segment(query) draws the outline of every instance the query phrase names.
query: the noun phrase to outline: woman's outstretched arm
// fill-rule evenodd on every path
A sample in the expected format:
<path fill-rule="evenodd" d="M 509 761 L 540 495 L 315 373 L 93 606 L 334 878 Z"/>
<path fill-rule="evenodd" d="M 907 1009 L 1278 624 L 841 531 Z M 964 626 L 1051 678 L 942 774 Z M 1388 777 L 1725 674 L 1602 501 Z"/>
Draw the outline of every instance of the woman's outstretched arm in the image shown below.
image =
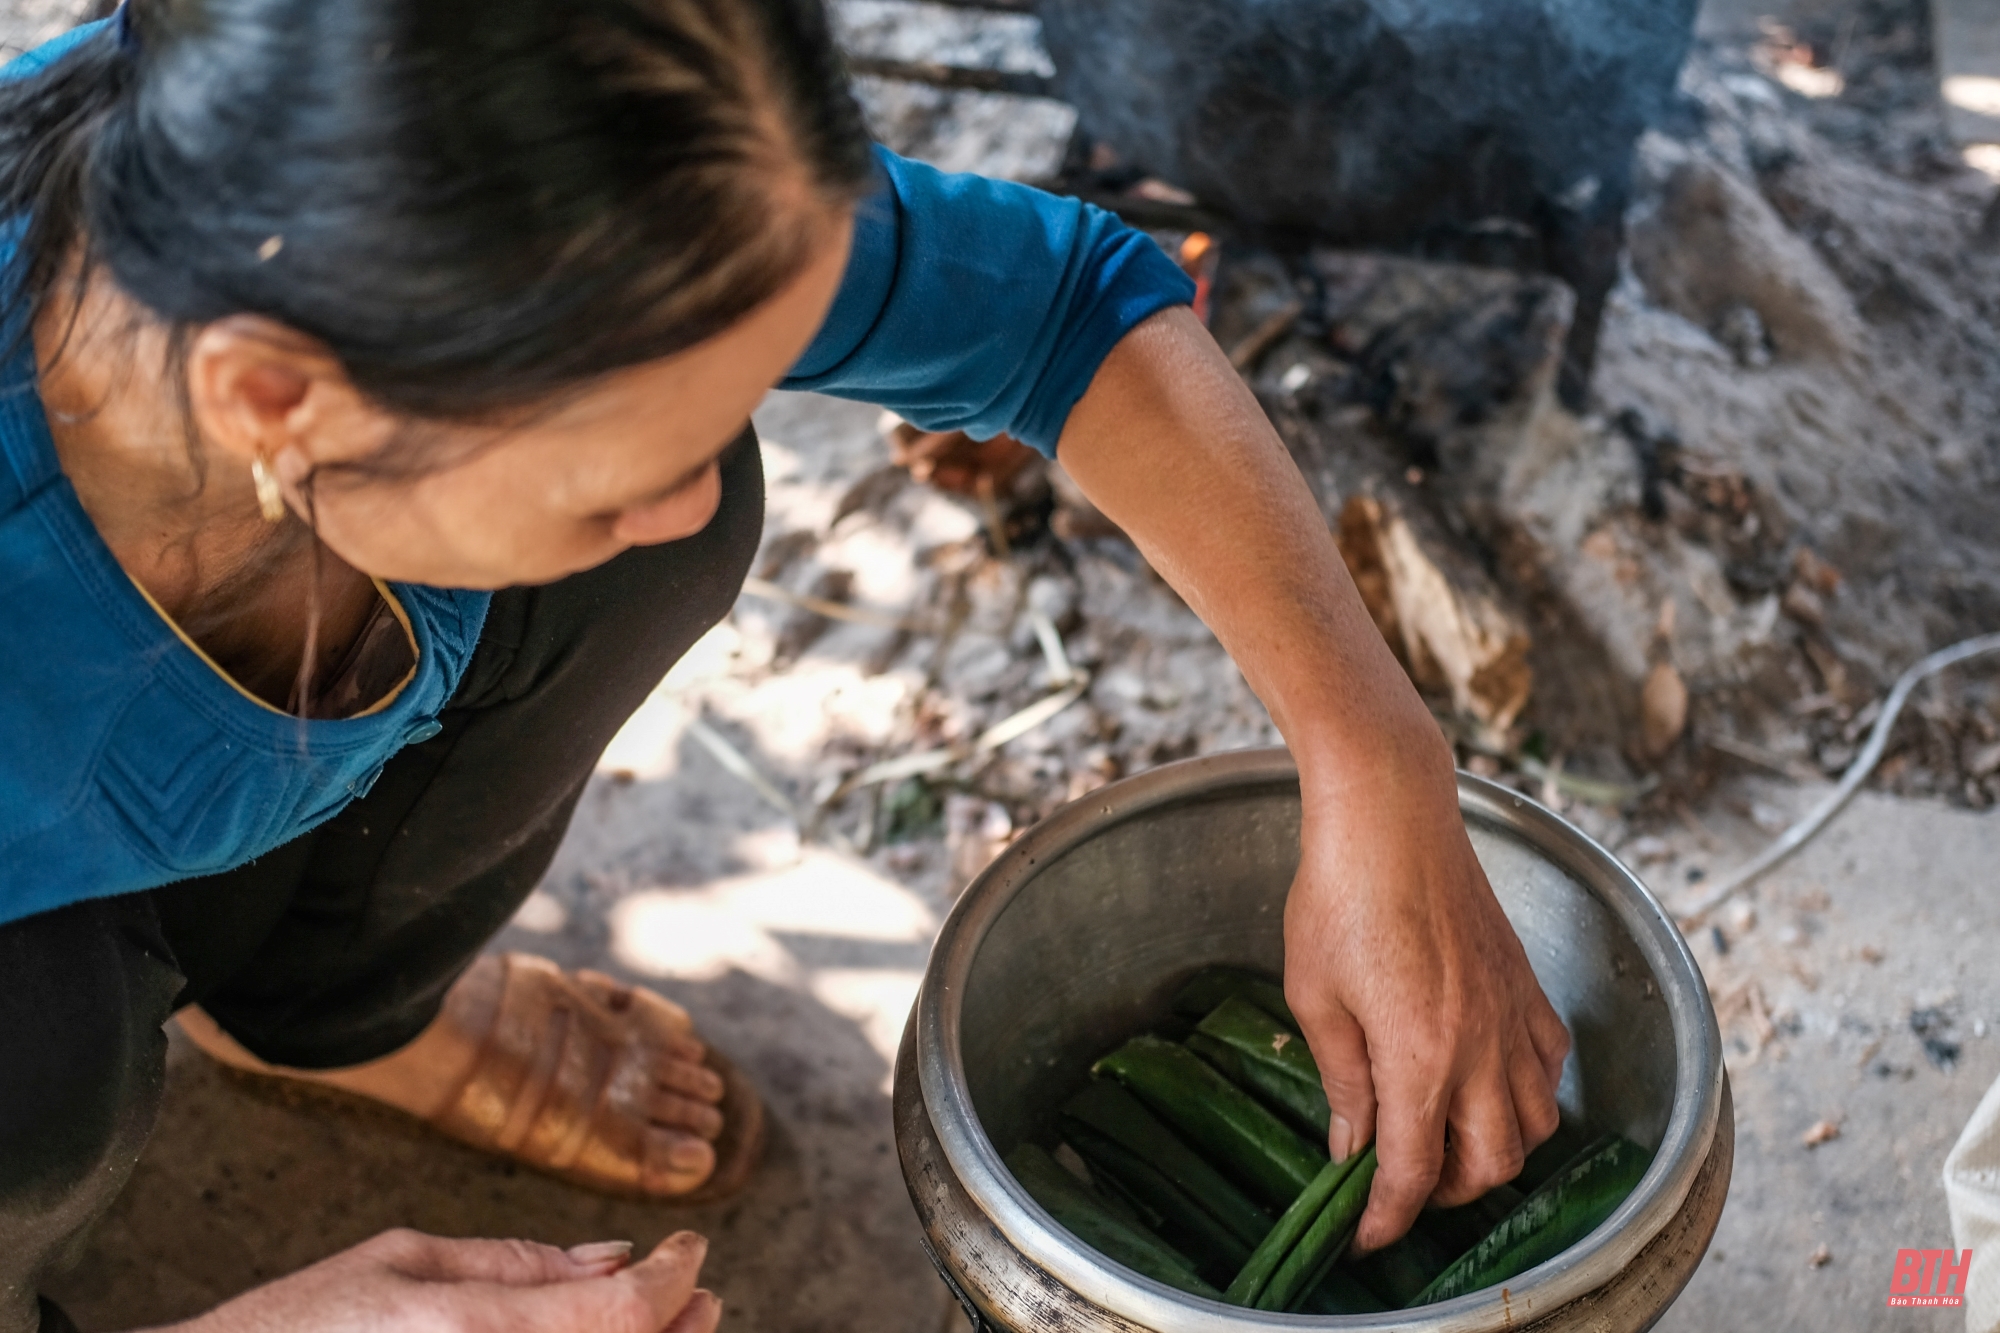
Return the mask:
<path fill-rule="evenodd" d="M 1459 815 L 1451 751 L 1366 612 L 1306 484 L 1259 406 L 1190 309 L 1175 306 L 1138 325 L 1116 345 L 1070 413 L 1059 440 L 1059 459 L 1080 486 L 1216 633 L 1272 715 L 1298 762 L 1304 800 L 1303 858 L 1286 910 L 1287 995 L 1325 1077 L 1334 1117 L 1330 1148 L 1337 1157 L 1375 1138 L 1381 1165 L 1356 1243 L 1369 1250 L 1401 1236 L 1426 1200 L 1461 1203 L 1518 1174 L 1524 1154 L 1556 1129 L 1555 1090 L 1569 1041 L 1477 863 Z"/>
<path fill-rule="evenodd" d="M 1288 993 L 1329 1084 L 1335 1152 L 1377 1138 L 1382 1165 L 1359 1236 L 1365 1248 L 1399 1237 L 1427 1198 L 1462 1202 L 1517 1174 L 1523 1153 L 1555 1129 L 1554 1087 L 1569 1043 L 1477 864 L 1459 818 L 1449 749 L 1365 611 L 1309 492 L 1261 409 L 1186 305 L 1193 286 L 1151 241 L 1100 210 L 1013 184 L 952 175 L 881 153 L 885 187 L 861 209 L 845 283 L 824 328 L 784 385 L 884 403 L 926 429 L 1013 434 L 1060 461 L 1216 632 L 1272 713 L 1299 762 L 1306 804 L 1302 867 L 1287 908 Z"/>

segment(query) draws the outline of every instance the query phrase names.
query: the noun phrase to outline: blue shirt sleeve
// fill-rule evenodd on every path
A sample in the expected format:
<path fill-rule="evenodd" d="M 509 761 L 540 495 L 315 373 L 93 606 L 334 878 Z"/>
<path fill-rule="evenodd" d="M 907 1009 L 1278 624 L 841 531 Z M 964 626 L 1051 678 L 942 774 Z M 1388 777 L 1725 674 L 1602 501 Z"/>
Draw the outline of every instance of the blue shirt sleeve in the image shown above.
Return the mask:
<path fill-rule="evenodd" d="M 963 430 L 979 439 L 1009 433 L 1051 457 L 1070 411 L 1113 346 L 1133 327 L 1162 308 L 1191 301 L 1194 285 L 1151 239 L 1099 208 L 1013 183 L 937 170 L 877 149 L 884 184 L 858 209 L 852 253 L 839 293 L 820 332 L 781 386 L 881 404 L 927 430 Z"/>
<path fill-rule="evenodd" d="M 66 31 L 39 46 L 17 56 L 0 67 L 0 79 L 22 78 L 41 72 L 84 42 L 109 28 L 113 21 L 104 19 L 82 24 Z"/>

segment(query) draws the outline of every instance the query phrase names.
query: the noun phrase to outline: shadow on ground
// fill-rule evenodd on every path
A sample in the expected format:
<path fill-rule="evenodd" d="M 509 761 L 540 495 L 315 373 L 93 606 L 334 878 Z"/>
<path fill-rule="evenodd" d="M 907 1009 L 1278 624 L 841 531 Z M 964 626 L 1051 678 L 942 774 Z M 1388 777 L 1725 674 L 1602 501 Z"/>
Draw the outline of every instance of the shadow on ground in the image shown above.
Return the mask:
<path fill-rule="evenodd" d="M 409 1226 L 444 1235 L 525 1237 L 560 1245 L 624 1237 L 644 1248 L 679 1228 L 699 1229 L 713 1240 L 705 1281 L 725 1300 L 728 1326 L 743 1333 L 830 1333 L 835 1330 L 936 1333 L 952 1307 L 924 1255 L 893 1151 L 884 1060 L 852 1022 L 795 992 L 734 972 L 700 986 L 665 986 L 760 1084 L 773 1114 L 774 1130 L 766 1162 L 742 1196 L 720 1204 L 684 1208 L 607 1199 L 459 1146 L 394 1113 L 221 1071 L 176 1034 L 162 1118 L 131 1185 L 95 1234 L 81 1264 L 54 1293 L 83 1329 L 103 1330 L 150 1326 L 195 1314 L 232 1295 L 392 1227 Z"/>

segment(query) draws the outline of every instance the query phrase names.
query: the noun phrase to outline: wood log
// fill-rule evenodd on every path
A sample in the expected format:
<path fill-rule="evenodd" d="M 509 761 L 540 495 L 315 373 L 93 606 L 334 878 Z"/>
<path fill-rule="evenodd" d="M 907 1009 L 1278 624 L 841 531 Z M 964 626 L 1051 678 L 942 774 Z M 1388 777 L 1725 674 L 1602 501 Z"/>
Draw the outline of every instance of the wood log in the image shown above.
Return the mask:
<path fill-rule="evenodd" d="M 1519 619 L 1505 607 L 1492 581 L 1477 564 L 1456 553 L 1420 514 L 1391 500 L 1358 494 L 1347 501 L 1337 523 L 1337 543 L 1376 624 L 1421 691 L 1449 697 L 1453 711 L 1493 733 L 1504 733 L 1515 721 L 1531 696 L 1532 674 L 1527 662 L 1530 637 Z"/>

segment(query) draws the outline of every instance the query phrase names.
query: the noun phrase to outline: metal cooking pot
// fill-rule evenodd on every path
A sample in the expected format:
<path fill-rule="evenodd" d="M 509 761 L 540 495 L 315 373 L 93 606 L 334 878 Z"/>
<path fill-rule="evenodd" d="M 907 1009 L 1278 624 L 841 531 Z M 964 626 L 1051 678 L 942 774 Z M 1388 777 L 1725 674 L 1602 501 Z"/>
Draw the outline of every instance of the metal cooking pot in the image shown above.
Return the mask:
<path fill-rule="evenodd" d="M 1053 1143 L 1055 1108 L 1082 1082 L 1090 1060 L 1165 1014 L 1172 990 L 1198 967 L 1218 961 L 1281 969 L 1283 902 L 1299 859 L 1300 800 L 1295 766 L 1284 750 L 1227 753 L 1168 765 L 1091 793 L 1028 830 L 971 884 L 944 924 L 903 1041 L 893 1095 L 901 1165 L 934 1259 L 979 1329 L 1076 1333 L 1213 1333 L 1329 1326 L 1480 1333 L 1529 1327 L 1626 1333 L 1650 1327 L 1683 1287 L 1712 1237 L 1726 1191 L 1734 1140 L 1716 1022 L 1702 979 L 1674 924 L 1634 876 L 1571 825 L 1511 790 L 1461 773 L 1461 805 L 1475 848 L 1544 988 L 1575 1039 L 1559 1095 L 1564 1114 L 1595 1131 L 1616 1130 L 1658 1152 L 1641 1184 L 1597 1232 L 1509 1285 L 1416 1310 L 1339 1319 L 1246 1311 L 1174 1291 L 1098 1255 L 1055 1223 L 1011 1177 L 1001 1155 L 1024 1137 Z"/>

